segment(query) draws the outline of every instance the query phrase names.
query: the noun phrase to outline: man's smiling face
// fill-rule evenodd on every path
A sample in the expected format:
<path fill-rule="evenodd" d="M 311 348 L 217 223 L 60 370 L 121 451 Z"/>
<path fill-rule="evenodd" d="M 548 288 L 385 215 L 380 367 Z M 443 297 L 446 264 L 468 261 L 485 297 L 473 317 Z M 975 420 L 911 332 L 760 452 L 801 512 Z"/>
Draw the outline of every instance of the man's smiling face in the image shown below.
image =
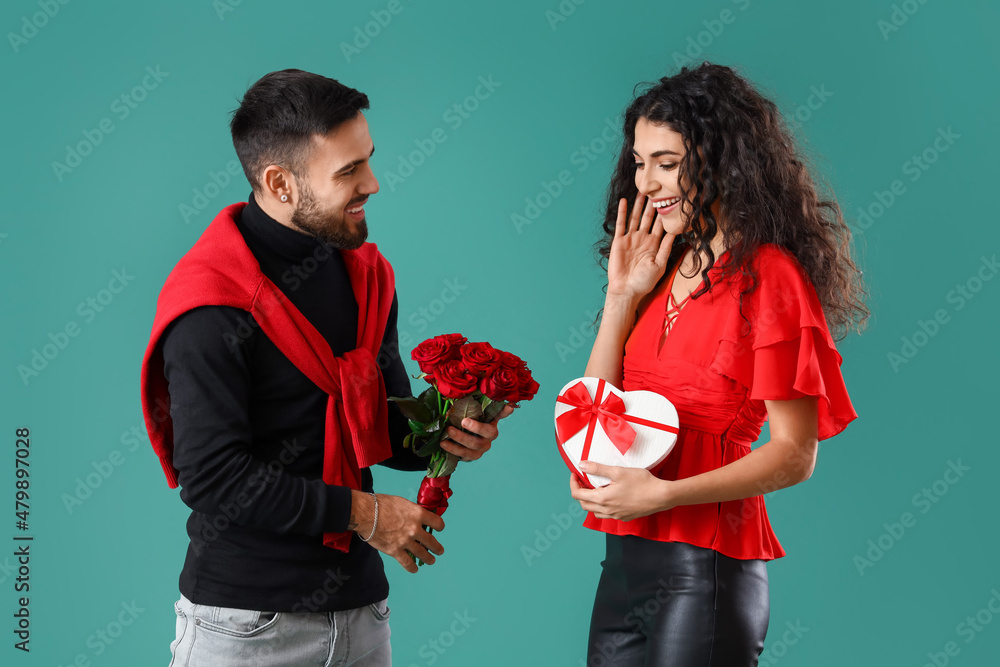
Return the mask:
<path fill-rule="evenodd" d="M 379 186 L 370 166 L 370 158 L 375 150 L 364 115 L 359 112 L 354 118 L 339 125 L 326 135 L 313 135 L 311 151 L 294 177 L 298 189 L 297 198 L 291 220 L 292 225 L 304 232 L 317 236 L 335 247 L 346 249 L 356 249 L 364 243 L 368 235 L 364 206 L 370 195 L 378 192 Z"/>

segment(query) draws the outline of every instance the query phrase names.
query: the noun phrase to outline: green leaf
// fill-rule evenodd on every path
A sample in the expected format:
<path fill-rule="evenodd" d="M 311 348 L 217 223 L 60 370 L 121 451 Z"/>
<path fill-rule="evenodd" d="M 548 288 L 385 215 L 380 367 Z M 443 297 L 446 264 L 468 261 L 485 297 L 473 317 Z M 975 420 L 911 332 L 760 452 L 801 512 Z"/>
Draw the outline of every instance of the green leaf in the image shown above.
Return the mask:
<path fill-rule="evenodd" d="M 425 437 L 430 434 L 423 423 L 410 419 L 408 422 L 412 433 L 419 437 Z"/>
<path fill-rule="evenodd" d="M 404 448 L 411 448 L 412 444 L 415 434 L 411 433 L 405 436 L 403 440 L 403 444 Z"/>
<path fill-rule="evenodd" d="M 416 450 L 416 454 L 420 456 L 429 456 L 440 450 L 440 442 L 445 432 L 443 429 L 437 429 L 431 437 L 421 444 L 420 448 Z"/>
<path fill-rule="evenodd" d="M 420 400 L 414 397 L 391 397 L 388 399 L 395 402 L 405 417 L 421 422 L 427 422 L 432 420 L 434 415 Z"/>
<path fill-rule="evenodd" d="M 437 473 L 436 477 L 443 477 L 453 473 L 457 467 L 459 460 L 457 456 L 447 452 L 447 456 L 443 464 Z"/>
<path fill-rule="evenodd" d="M 507 404 L 505 401 L 494 401 L 486 407 L 482 416 L 482 421 L 489 423 L 493 421 L 500 413 Z"/>
<path fill-rule="evenodd" d="M 428 409 L 432 413 L 436 413 L 438 408 L 437 395 L 437 389 L 433 387 L 429 387 L 419 395 L 419 399 Z"/>
<path fill-rule="evenodd" d="M 448 420 L 451 424 L 457 428 L 461 428 L 462 419 L 471 418 L 478 421 L 483 415 L 483 410 L 478 400 L 471 396 L 467 396 L 460 399 L 456 400 L 447 414 Z"/>

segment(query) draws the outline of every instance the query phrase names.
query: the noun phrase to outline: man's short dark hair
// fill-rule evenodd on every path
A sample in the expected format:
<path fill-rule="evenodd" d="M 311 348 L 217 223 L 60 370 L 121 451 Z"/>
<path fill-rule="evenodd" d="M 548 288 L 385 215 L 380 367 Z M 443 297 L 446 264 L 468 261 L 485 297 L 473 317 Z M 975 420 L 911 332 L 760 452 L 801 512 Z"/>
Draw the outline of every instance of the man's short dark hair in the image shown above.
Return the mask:
<path fill-rule="evenodd" d="M 254 191 L 261 192 L 260 176 L 265 167 L 271 164 L 282 165 L 298 177 L 304 173 L 303 163 L 308 156 L 313 134 L 325 135 L 339 125 L 354 118 L 362 109 L 368 109 L 369 103 L 366 95 L 335 80 L 316 74 L 296 69 L 287 69 L 266 74 L 247 90 L 238 109 L 232 112 L 230 127 L 234 146 L 246 176 Z"/>

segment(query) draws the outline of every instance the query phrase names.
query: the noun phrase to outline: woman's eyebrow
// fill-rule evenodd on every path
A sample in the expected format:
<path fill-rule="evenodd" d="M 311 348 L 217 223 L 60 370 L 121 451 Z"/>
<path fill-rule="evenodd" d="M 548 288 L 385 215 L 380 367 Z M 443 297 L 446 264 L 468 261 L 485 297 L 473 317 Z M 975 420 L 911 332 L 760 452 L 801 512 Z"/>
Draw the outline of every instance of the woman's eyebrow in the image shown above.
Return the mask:
<path fill-rule="evenodd" d="M 676 152 L 669 150 L 662 150 L 654 152 L 649 156 L 652 158 L 660 157 L 666 155 L 672 155 L 679 156 L 680 154 Z M 632 151 L 634 155 L 639 156 L 639 154 L 633 149 Z"/>

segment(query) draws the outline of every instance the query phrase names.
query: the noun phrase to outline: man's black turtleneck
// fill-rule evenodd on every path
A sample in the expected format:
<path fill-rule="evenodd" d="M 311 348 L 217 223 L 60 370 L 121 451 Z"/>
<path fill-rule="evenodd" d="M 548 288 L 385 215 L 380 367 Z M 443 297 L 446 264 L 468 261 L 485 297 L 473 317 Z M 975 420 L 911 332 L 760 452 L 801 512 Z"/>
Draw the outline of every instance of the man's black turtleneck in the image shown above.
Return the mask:
<path fill-rule="evenodd" d="M 201 306 L 176 318 L 163 333 L 164 370 L 169 386 L 174 437 L 173 461 L 178 473 L 182 500 L 193 510 L 186 525 L 190 542 L 180 580 L 180 592 L 196 604 L 271 611 L 334 611 L 359 607 L 386 598 L 388 587 L 380 554 L 354 534 L 348 553 L 322 545 L 322 533 L 346 531 L 351 509 L 351 489 L 326 484 L 321 479 L 327 395 L 291 363 L 262 331 L 250 312 L 227 306 Z M 264 273 L 325 338 L 336 356 L 357 347 L 358 307 L 340 251 L 319 239 L 282 225 L 264 212 L 251 195 L 236 224 Z M 397 333 L 398 306 L 395 295 L 378 359 L 388 396 L 411 396 L 409 380 L 399 355 Z M 401 470 L 422 470 L 427 462 L 401 446 L 409 427 L 393 402 L 389 403 L 389 426 L 394 456 L 382 464 Z M 372 490 L 372 474 L 363 469 L 363 490 Z"/>

